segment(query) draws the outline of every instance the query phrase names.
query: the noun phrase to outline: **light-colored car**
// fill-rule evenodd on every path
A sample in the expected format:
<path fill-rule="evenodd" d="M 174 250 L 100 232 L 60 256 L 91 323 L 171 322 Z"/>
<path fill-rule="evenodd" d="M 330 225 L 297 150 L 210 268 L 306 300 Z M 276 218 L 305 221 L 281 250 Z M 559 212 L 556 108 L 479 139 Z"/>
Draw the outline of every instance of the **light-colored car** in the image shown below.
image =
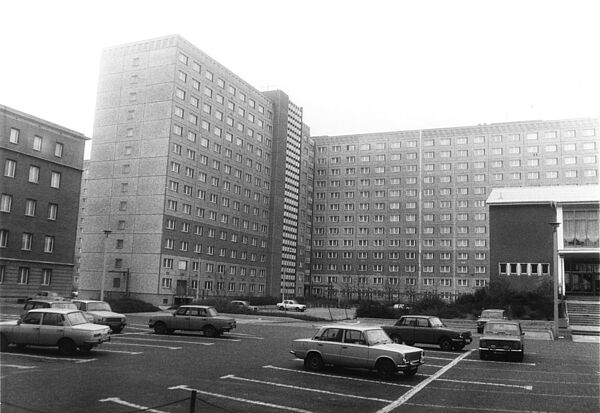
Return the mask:
<path fill-rule="evenodd" d="M 229 332 L 236 327 L 236 320 L 230 317 L 220 316 L 215 308 L 211 306 L 193 305 L 185 305 L 179 307 L 173 314 L 161 314 L 153 316 L 149 319 L 148 325 L 158 334 L 169 334 L 176 330 L 197 331 L 202 331 L 207 337 L 218 337 L 224 332 Z"/>
<path fill-rule="evenodd" d="M 77 306 L 73 302 L 69 301 L 56 300 L 50 299 L 31 299 L 26 301 L 23 307 L 23 314 L 30 310 L 41 308 L 54 308 L 73 309 L 77 310 Z"/>
<path fill-rule="evenodd" d="M 110 326 L 112 333 L 120 333 L 126 325 L 126 316 L 122 314 L 113 312 L 112 309 L 108 303 L 104 301 L 90 300 L 72 300 L 79 310 L 84 311 L 87 315 L 92 317 L 92 322 L 98 324 Z"/>
<path fill-rule="evenodd" d="M 505 320 L 507 319 L 506 315 L 505 310 L 501 309 L 486 309 L 482 311 L 482 312 L 476 323 L 477 325 L 477 332 L 482 333 L 485 325 L 488 321 L 493 320 Z"/>
<path fill-rule="evenodd" d="M 230 305 L 237 310 L 243 312 L 255 312 L 258 310 L 256 306 L 252 306 L 248 301 L 236 300 L 232 300 L 234 301 L 231 301 Z"/>
<path fill-rule="evenodd" d="M 38 291 L 35 296 L 28 298 L 29 300 L 34 299 L 59 300 L 58 301 L 66 299 L 64 297 L 59 295 L 58 293 L 50 291 Z"/>
<path fill-rule="evenodd" d="M 304 312 L 306 309 L 306 305 L 298 303 L 296 300 L 284 300 L 281 302 L 276 304 L 278 310 L 287 310 L 285 311 L 291 310 L 300 312 Z"/>
<path fill-rule="evenodd" d="M 490 320 L 486 324 L 479 342 L 479 354 L 481 359 L 486 359 L 491 355 L 513 356 L 517 361 L 521 362 L 524 357 L 524 334 L 519 323 L 511 321 L 503 321 Z"/>
<path fill-rule="evenodd" d="M 408 376 L 413 376 L 417 371 L 419 366 L 424 363 L 424 351 L 420 348 L 394 343 L 381 327 L 357 324 L 334 324 L 321 327 L 312 338 L 299 339 L 292 341 L 292 348 L 290 352 L 299 358 L 304 360 L 304 367 L 310 370 L 320 370 L 327 364 L 345 367 L 361 368 L 376 370 L 381 378 L 392 378 L 396 372 L 401 371 Z"/>
<path fill-rule="evenodd" d="M 38 346 L 57 346 L 60 353 L 64 355 L 73 355 L 78 347 L 82 352 L 89 352 L 93 347 L 110 340 L 108 327 L 90 323 L 82 312 L 76 309 L 54 308 L 41 308 L 28 311 L 21 319 L 0 323 L 0 330 L 1 350 L 5 352 L 10 344 L 15 344 L 20 347 L 29 345 Z"/>

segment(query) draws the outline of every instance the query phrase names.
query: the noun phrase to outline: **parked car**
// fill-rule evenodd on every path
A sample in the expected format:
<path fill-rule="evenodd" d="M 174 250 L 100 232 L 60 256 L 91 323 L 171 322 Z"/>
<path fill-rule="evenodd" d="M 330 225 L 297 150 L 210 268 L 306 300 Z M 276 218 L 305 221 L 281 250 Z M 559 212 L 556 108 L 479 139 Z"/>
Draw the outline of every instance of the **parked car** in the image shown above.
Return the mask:
<path fill-rule="evenodd" d="M 77 306 L 71 301 L 59 301 L 51 299 L 30 299 L 25 302 L 23 309 L 23 313 L 33 309 L 44 308 L 54 308 L 71 309 L 78 310 Z"/>
<path fill-rule="evenodd" d="M 58 300 L 64 300 L 65 298 L 57 293 L 56 292 L 48 291 L 38 291 L 33 297 L 29 297 L 28 300 L 35 299 Z"/>
<path fill-rule="evenodd" d="M 93 323 L 110 326 L 112 333 L 120 333 L 126 325 L 126 316 L 122 314 L 113 312 L 111 307 L 107 302 L 94 300 L 72 300 L 78 309 L 86 313 L 86 315 L 91 315 Z"/>
<path fill-rule="evenodd" d="M 278 310 L 292 310 L 300 312 L 304 312 L 306 309 L 306 305 L 298 303 L 296 300 L 284 300 L 281 302 L 276 304 Z"/>
<path fill-rule="evenodd" d="M 503 321 L 489 320 L 486 324 L 479 342 L 479 354 L 481 359 L 486 359 L 492 355 L 514 356 L 520 363 L 524 357 L 524 333 L 521 328 L 520 323 L 511 321 Z"/>
<path fill-rule="evenodd" d="M 357 324 L 334 324 L 321 327 L 312 338 L 297 339 L 292 342 L 292 348 L 290 352 L 299 358 L 304 360 L 304 367 L 310 370 L 321 370 L 326 364 L 347 367 L 375 370 L 381 378 L 391 378 L 396 372 L 401 371 L 408 376 L 413 376 L 417 371 L 419 366 L 424 363 L 424 351 L 420 348 L 394 343 L 388 336 L 381 327 Z"/>
<path fill-rule="evenodd" d="M 258 310 L 256 306 L 252 306 L 248 301 L 237 300 L 233 300 L 235 301 L 231 301 L 230 305 L 240 312 L 255 312 Z"/>
<path fill-rule="evenodd" d="M 381 326 L 394 342 L 399 343 L 404 343 L 411 346 L 415 343 L 432 344 L 439 345 L 441 349 L 446 351 L 453 350 L 459 350 L 472 341 L 471 331 L 463 331 L 463 332 L 446 327 L 440 319 L 434 316 L 413 315 L 403 316 L 392 326 L 387 325 Z"/>
<path fill-rule="evenodd" d="M 157 315 L 150 318 L 148 323 L 149 327 L 154 329 L 155 333 L 160 334 L 171 334 L 174 330 L 202 331 L 207 337 L 218 337 L 224 332 L 229 332 L 236 327 L 236 320 L 230 317 L 220 316 L 215 308 L 211 306 L 193 305 L 185 305 L 179 307 L 174 313 Z"/>
<path fill-rule="evenodd" d="M 506 320 L 507 318 L 505 310 L 501 309 L 486 309 L 482 311 L 482 312 L 476 323 L 477 325 L 477 332 L 482 333 L 485 325 L 487 321 L 494 320 Z"/>
<path fill-rule="evenodd" d="M 38 346 L 57 346 L 60 353 L 64 355 L 73 355 L 78 347 L 83 352 L 89 352 L 93 347 L 110 340 L 108 327 L 90 323 L 82 312 L 76 309 L 64 308 L 43 308 L 29 311 L 20 319 L 0 323 L 0 332 L 1 350 L 5 352 L 10 344 L 15 344 L 20 347 L 29 345 Z"/>

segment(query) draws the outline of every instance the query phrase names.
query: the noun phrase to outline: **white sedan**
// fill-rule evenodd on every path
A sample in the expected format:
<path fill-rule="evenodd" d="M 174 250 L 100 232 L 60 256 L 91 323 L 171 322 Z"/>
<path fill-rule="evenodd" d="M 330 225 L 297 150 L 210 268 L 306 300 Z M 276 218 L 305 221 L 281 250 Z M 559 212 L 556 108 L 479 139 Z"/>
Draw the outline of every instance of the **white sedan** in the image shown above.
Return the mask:
<path fill-rule="evenodd" d="M 0 351 L 6 351 L 11 343 L 21 347 L 29 345 L 36 346 L 57 346 L 62 355 L 73 355 L 78 347 L 82 352 L 89 352 L 93 347 L 110 340 L 109 334 L 110 328 L 106 326 L 90 323 L 82 312 L 78 310 L 55 308 L 42 308 L 28 311 L 20 320 L 7 321 L 0 323 Z"/>

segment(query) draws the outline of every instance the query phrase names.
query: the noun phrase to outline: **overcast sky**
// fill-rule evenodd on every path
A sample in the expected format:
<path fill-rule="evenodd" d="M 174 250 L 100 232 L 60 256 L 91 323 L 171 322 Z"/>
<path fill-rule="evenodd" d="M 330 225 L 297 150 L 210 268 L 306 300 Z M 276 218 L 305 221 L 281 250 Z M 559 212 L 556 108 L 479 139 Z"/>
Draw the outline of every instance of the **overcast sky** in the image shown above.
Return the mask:
<path fill-rule="evenodd" d="M 334 135 L 470 125 L 510 121 L 598 116 L 600 112 L 600 39 L 598 22 L 600 1 L 424 0 L 405 1 L 263 0 L 168 0 L 38 1 L 16 0 L 2 2 L 0 30 L 0 103 L 88 135 L 92 137 L 98 69 L 101 50 L 106 47 L 178 33 L 261 91 L 280 88 L 304 109 L 304 120 L 311 128 L 311 135 Z"/>

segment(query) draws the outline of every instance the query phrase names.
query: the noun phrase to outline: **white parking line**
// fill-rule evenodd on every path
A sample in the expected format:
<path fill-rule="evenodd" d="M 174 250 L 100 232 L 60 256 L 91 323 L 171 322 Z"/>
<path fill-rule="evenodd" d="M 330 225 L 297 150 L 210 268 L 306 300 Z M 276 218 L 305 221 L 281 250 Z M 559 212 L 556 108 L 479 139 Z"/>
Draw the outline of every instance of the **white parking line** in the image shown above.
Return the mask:
<path fill-rule="evenodd" d="M 97 350 L 94 352 L 102 352 L 117 353 L 128 354 L 132 355 L 136 355 L 143 354 L 143 352 L 126 351 L 122 350 L 111 350 L 103 349 L 101 350 Z"/>
<path fill-rule="evenodd" d="M 170 390 L 178 390 L 195 391 L 199 394 L 230 400 L 238 402 L 245 403 L 282 410 L 292 411 L 298 413 L 312 413 L 312 412 L 305 410 L 291 407 L 263 402 L 235 397 L 209 392 L 204 391 L 197 389 L 192 389 L 185 385 L 177 385 L 179 386 L 169 387 Z"/>
<path fill-rule="evenodd" d="M 223 379 L 228 379 L 242 381 L 267 385 L 275 387 L 289 388 L 290 389 L 311 392 L 336 396 L 351 398 L 389 403 L 392 401 L 389 400 L 371 397 L 366 397 L 360 396 L 353 394 L 333 392 L 329 391 L 316 389 L 297 386 L 265 381 L 253 379 L 244 378 L 233 375 L 227 375 L 220 378 Z"/>
<path fill-rule="evenodd" d="M 485 360 L 469 359 L 464 360 L 469 362 L 484 363 L 497 363 L 506 365 L 507 364 L 514 364 L 526 366 L 536 366 L 536 363 L 515 362 L 503 361 Z"/>
<path fill-rule="evenodd" d="M 412 385 L 402 384 L 392 382 L 364 379 L 353 377 L 343 376 L 330 374 L 326 374 L 301 370 L 292 369 L 284 368 L 268 365 L 262 367 L 264 368 L 271 369 L 282 371 L 287 371 L 295 373 L 311 375 L 319 376 L 327 378 L 335 378 L 345 380 L 363 382 L 371 383 L 375 384 L 402 387 L 413 387 Z"/>
<path fill-rule="evenodd" d="M 42 356 L 30 354 L 16 353 L 9 353 L 5 352 L 2 353 L 3 357 L 9 356 L 26 357 L 32 358 L 52 360 L 61 361 L 71 361 L 77 363 L 86 363 L 98 360 L 94 358 L 92 359 L 81 359 L 61 357 L 56 357 Z"/>
<path fill-rule="evenodd" d="M 187 344 L 193 344 L 197 345 L 210 346 L 214 345 L 214 343 L 198 342 L 187 341 L 173 340 L 151 339 L 141 338 L 119 337 L 112 337 L 115 339 L 133 340 L 140 341 L 162 342 L 170 343 Z"/>
<path fill-rule="evenodd" d="M 449 382 L 462 383 L 482 385 L 489 386 L 506 387 L 519 388 L 527 390 L 533 390 L 533 387 L 528 385 L 528 386 L 508 384 L 498 383 L 485 382 L 473 381 L 462 380 L 446 379 L 438 378 L 435 380 L 440 381 Z"/>
<path fill-rule="evenodd" d="M 11 364 L 2 364 L 2 367 L 6 367 L 19 369 L 34 369 L 38 367 L 34 366 L 26 366 Z"/>
<path fill-rule="evenodd" d="M 377 413 L 386 413 L 391 411 L 403 404 L 433 381 L 435 380 L 449 370 L 454 366 L 467 357 L 475 351 L 475 348 L 465 353 L 460 356 L 443 368 L 430 377 L 423 381 L 403 395 L 398 399 L 392 403 L 379 410 Z"/>
<path fill-rule="evenodd" d="M 157 345 L 146 344 L 130 343 L 126 343 L 118 342 L 120 343 L 112 342 L 108 342 L 104 344 L 115 345 L 134 346 L 138 346 L 156 348 L 162 348 L 172 350 L 180 350 L 183 348 L 181 347 L 176 347 Z"/>
<path fill-rule="evenodd" d="M 168 413 L 168 412 L 152 409 L 145 406 L 143 406 L 128 402 L 116 397 L 110 397 L 112 398 L 107 398 L 99 400 L 101 402 L 112 402 L 129 407 L 142 410 L 146 412 L 157 413 Z"/>

